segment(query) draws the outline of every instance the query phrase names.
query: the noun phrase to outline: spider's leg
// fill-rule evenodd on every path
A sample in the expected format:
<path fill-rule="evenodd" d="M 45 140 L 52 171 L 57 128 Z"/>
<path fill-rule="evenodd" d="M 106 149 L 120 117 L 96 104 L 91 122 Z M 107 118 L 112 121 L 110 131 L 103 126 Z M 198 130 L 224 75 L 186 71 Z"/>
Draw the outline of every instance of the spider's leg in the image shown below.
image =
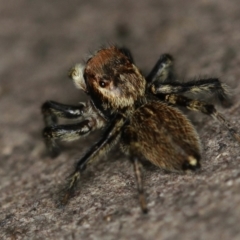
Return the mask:
<path fill-rule="evenodd" d="M 123 53 L 123 54 L 127 56 L 131 63 L 134 63 L 134 60 L 131 52 L 128 48 L 124 47 L 122 47 L 118 49 Z"/>
<path fill-rule="evenodd" d="M 75 124 L 63 125 L 49 126 L 44 128 L 43 132 L 43 136 L 48 150 L 51 156 L 52 157 L 56 157 L 60 153 L 60 149 L 57 144 L 55 140 L 69 141 L 73 141 L 78 139 L 88 134 L 92 131 L 103 126 L 102 122 L 98 121 L 93 117 L 88 117 L 88 118 L 84 120 L 81 122 Z"/>
<path fill-rule="evenodd" d="M 131 159 L 133 163 L 134 171 L 136 179 L 138 192 L 139 200 L 140 205 L 143 213 L 147 213 L 148 212 L 146 200 L 143 187 L 142 174 L 142 167 L 140 162 L 138 158 L 139 157 L 132 157 Z"/>
<path fill-rule="evenodd" d="M 119 114 L 114 117 L 114 118 L 106 129 L 104 134 L 100 140 L 90 148 L 82 158 L 78 161 L 74 171 L 70 176 L 67 183 L 66 188 L 63 195 L 61 199 L 61 204 L 64 205 L 68 202 L 69 199 L 72 195 L 75 189 L 80 178 L 81 173 L 86 167 L 90 162 L 100 157 L 111 149 L 119 140 L 121 131 L 126 121 L 124 117 Z"/>
<path fill-rule="evenodd" d="M 173 80 L 173 58 L 171 55 L 167 54 L 162 54 L 159 59 L 153 68 L 147 76 L 146 79 L 149 84 L 154 83 L 152 82 L 157 82 L 161 83 L 166 82 L 172 82 Z"/>
<path fill-rule="evenodd" d="M 98 116 L 94 111 L 90 103 L 81 103 L 76 106 L 67 105 L 59 103 L 52 101 L 46 101 L 42 106 L 42 111 L 46 127 L 43 131 L 43 136 L 48 150 L 50 154 L 53 158 L 59 155 L 61 149 L 56 145 L 56 140 L 60 140 L 71 141 L 80 138 L 80 137 L 88 134 L 89 132 L 101 127 L 104 125 L 104 120 L 98 117 Z M 84 121 L 76 124 L 68 125 L 56 125 L 58 117 L 62 118 L 73 119 L 85 118 Z"/>
<path fill-rule="evenodd" d="M 146 199 L 144 191 L 142 173 L 142 166 L 141 162 L 144 158 L 140 148 L 139 149 L 140 144 L 136 141 L 137 137 L 135 139 L 135 133 L 133 129 L 136 129 L 130 125 L 129 126 L 125 128 L 122 136 L 122 140 L 123 140 L 122 144 L 123 150 L 126 146 L 126 153 L 128 153 L 129 157 L 129 159 L 133 165 L 133 168 L 136 180 L 138 193 L 138 197 L 140 206 L 143 213 L 147 213 L 148 211 Z M 131 125 L 134 126 L 134 125 L 135 124 Z"/>
<path fill-rule="evenodd" d="M 166 82 L 168 83 L 162 82 L 156 82 L 152 85 L 150 89 L 151 91 L 154 95 L 160 94 L 182 94 L 186 93 L 186 94 L 190 93 L 195 95 L 204 93 L 207 94 L 216 94 L 217 97 L 220 101 L 222 105 L 226 107 L 231 105 L 231 102 L 229 98 L 230 92 L 230 88 L 225 84 L 220 82 L 218 78 L 210 78 L 206 79 L 202 79 L 186 82 Z"/>
<path fill-rule="evenodd" d="M 83 114 L 83 113 L 87 111 L 88 107 L 85 103 L 80 103 L 79 105 L 75 106 L 67 105 L 55 102 L 56 101 L 46 101 L 42 106 L 42 115 L 43 113 L 44 121 L 46 126 L 51 126 L 57 123 L 57 117 L 63 118 L 72 119 L 80 118 Z"/>
<path fill-rule="evenodd" d="M 205 103 L 206 102 L 195 100 L 193 100 L 184 96 L 172 94 L 170 94 L 165 96 L 165 101 L 175 105 L 186 107 L 188 109 L 194 111 L 198 111 L 211 116 L 215 119 L 228 130 L 233 137 L 240 143 L 240 136 L 239 134 L 224 117 L 224 116 L 219 113 L 215 108 L 214 105 Z"/>

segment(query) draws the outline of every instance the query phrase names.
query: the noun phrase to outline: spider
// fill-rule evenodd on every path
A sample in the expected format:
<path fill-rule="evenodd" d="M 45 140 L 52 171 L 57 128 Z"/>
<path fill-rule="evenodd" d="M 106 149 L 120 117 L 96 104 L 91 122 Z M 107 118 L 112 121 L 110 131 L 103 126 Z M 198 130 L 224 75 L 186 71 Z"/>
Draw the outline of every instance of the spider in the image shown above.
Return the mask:
<path fill-rule="evenodd" d="M 69 76 L 77 87 L 85 92 L 91 99 L 87 102 L 82 102 L 74 106 L 62 104 L 52 101 L 45 102 L 42 106 L 42 111 L 46 127 L 43 131 L 43 135 L 47 148 L 53 158 L 59 154 L 58 140 L 69 141 L 76 140 L 98 129 L 103 129 L 103 134 L 99 141 L 93 145 L 77 163 L 74 172 L 68 177 L 66 187 L 60 202 L 65 205 L 73 194 L 82 173 L 88 164 L 111 150 L 116 144 L 120 144 L 122 150 L 132 162 L 137 184 L 139 202 L 143 213 L 148 211 L 143 187 L 141 162 L 146 160 L 159 167 L 168 171 L 177 171 L 196 170 L 200 168 L 201 150 L 199 137 L 193 126 L 184 114 L 174 106 L 181 106 L 191 110 L 200 112 L 211 116 L 227 129 L 236 140 L 240 143 L 240 136 L 217 110 L 213 105 L 203 101 L 192 99 L 186 96 L 187 93 L 198 95 L 202 93 L 215 94 L 222 105 L 228 105 L 229 101 L 227 86 L 216 78 L 201 79 L 196 81 L 181 82 L 176 80 L 173 73 L 173 57 L 168 54 L 162 54 L 156 64 L 147 76 L 143 75 L 135 65 L 131 53 L 128 49 L 115 46 L 109 46 L 99 50 L 87 60 L 86 65 L 76 64 L 69 72 Z M 78 119 L 77 123 L 66 125 L 57 125 L 57 118 Z"/>

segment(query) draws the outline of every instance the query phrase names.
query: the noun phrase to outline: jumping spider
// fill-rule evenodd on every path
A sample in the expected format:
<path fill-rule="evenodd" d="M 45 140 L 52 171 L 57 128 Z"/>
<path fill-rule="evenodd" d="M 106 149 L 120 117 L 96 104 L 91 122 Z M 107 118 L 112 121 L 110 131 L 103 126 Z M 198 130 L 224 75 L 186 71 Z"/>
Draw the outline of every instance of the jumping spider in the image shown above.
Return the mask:
<path fill-rule="evenodd" d="M 143 212 L 147 213 L 147 207 L 144 195 L 141 173 L 141 163 L 144 159 L 161 168 L 170 171 L 176 171 L 195 170 L 200 168 L 201 149 L 198 135 L 189 120 L 175 106 L 181 106 L 194 111 L 198 111 L 211 116 L 227 129 L 239 143 L 240 136 L 225 119 L 221 114 L 217 112 L 214 106 L 205 102 L 188 98 L 183 94 L 192 93 L 196 95 L 203 93 L 215 94 L 223 106 L 229 102 L 227 87 L 216 78 L 201 79 L 197 81 L 181 82 L 175 80 L 173 74 L 173 58 L 168 54 L 161 55 L 158 61 L 149 74 L 145 77 L 134 64 L 132 56 L 128 49 L 112 46 L 101 49 L 88 59 L 85 65 L 77 64 L 70 70 L 69 75 L 73 80 L 76 86 L 85 92 L 91 99 L 87 102 L 72 106 L 62 104 L 52 101 L 48 101 L 41 106 L 46 126 L 43 131 L 43 135 L 47 147 L 53 158 L 60 152 L 55 140 L 72 141 L 86 135 L 97 129 L 103 129 L 104 133 L 100 140 L 91 147 L 77 163 L 75 170 L 68 179 L 67 186 L 61 201 L 64 205 L 72 195 L 83 171 L 90 162 L 106 153 L 115 145 L 119 143 L 122 150 L 132 162 L 136 178 L 140 205 Z M 79 119 L 78 123 L 67 125 L 57 125 L 57 117 L 71 119 Z"/>

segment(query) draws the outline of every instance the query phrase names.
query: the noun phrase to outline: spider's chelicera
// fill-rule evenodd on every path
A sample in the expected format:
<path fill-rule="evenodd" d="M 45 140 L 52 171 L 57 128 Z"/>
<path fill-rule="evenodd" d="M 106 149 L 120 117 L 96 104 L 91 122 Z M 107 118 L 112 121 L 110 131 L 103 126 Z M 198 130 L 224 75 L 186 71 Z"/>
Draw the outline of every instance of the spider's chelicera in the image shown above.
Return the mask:
<path fill-rule="evenodd" d="M 88 134 L 97 129 L 103 129 L 104 133 L 99 141 L 91 147 L 77 163 L 75 170 L 69 177 L 62 201 L 64 205 L 72 195 L 83 171 L 90 162 L 108 152 L 114 145 L 119 144 L 133 165 L 137 183 L 140 205 L 143 212 L 147 213 L 147 207 L 143 189 L 140 161 L 147 160 L 158 167 L 171 171 L 195 170 L 200 168 L 201 149 L 198 135 L 189 120 L 175 106 L 181 106 L 194 111 L 198 111 L 211 116 L 227 129 L 239 143 L 240 136 L 225 119 L 221 114 L 217 112 L 214 106 L 205 102 L 188 98 L 185 94 L 189 93 L 197 95 L 202 93 L 215 94 L 222 105 L 229 105 L 228 87 L 216 78 L 202 79 L 196 81 L 180 82 L 175 79 L 173 73 L 173 58 L 168 54 L 161 55 L 157 63 L 148 75 L 144 76 L 134 64 L 132 56 L 128 49 L 112 46 L 98 50 L 93 56 L 89 58 L 85 65 L 77 64 L 70 70 L 69 75 L 73 80 L 77 88 L 82 89 L 90 98 L 88 102 L 72 106 L 62 104 L 52 101 L 48 101 L 41 106 L 46 126 L 43 131 L 44 140 L 52 157 L 59 155 L 59 149 L 56 140 L 72 141 Z M 57 125 L 57 117 L 71 119 L 80 119 L 77 123 L 66 125 Z"/>

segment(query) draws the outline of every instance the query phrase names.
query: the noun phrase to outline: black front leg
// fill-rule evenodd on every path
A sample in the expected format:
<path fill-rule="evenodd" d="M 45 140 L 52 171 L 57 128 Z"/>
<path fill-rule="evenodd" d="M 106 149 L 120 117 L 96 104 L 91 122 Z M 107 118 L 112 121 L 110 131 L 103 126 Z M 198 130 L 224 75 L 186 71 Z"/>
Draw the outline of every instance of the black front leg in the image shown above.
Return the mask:
<path fill-rule="evenodd" d="M 44 119 L 45 125 L 47 126 L 51 126 L 56 124 L 57 123 L 57 119 L 58 117 L 62 118 L 73 119 L 80 118 L 86 110 L 86 104 L 82 103 L 76 106 L 67 105 L 55 102 L 56 101 L 46 101 L 42 106 L 42 111 Z"/>
<path fill-rule="evenodd" d="M 65 125 L 49 126 L 44 128 L 43 133 L 44 140 L 47 148 L 50 154 L 53 158 L 58 156 L 60 152 L 60 148 L 58 146 L 55 140 L 72 141 L 76 140 L 83 136 L 85 136 L 92 131 L 96 129 L 96 122 L 93 118 L 89 118 L 79 123 L 67 125 Z"/>

